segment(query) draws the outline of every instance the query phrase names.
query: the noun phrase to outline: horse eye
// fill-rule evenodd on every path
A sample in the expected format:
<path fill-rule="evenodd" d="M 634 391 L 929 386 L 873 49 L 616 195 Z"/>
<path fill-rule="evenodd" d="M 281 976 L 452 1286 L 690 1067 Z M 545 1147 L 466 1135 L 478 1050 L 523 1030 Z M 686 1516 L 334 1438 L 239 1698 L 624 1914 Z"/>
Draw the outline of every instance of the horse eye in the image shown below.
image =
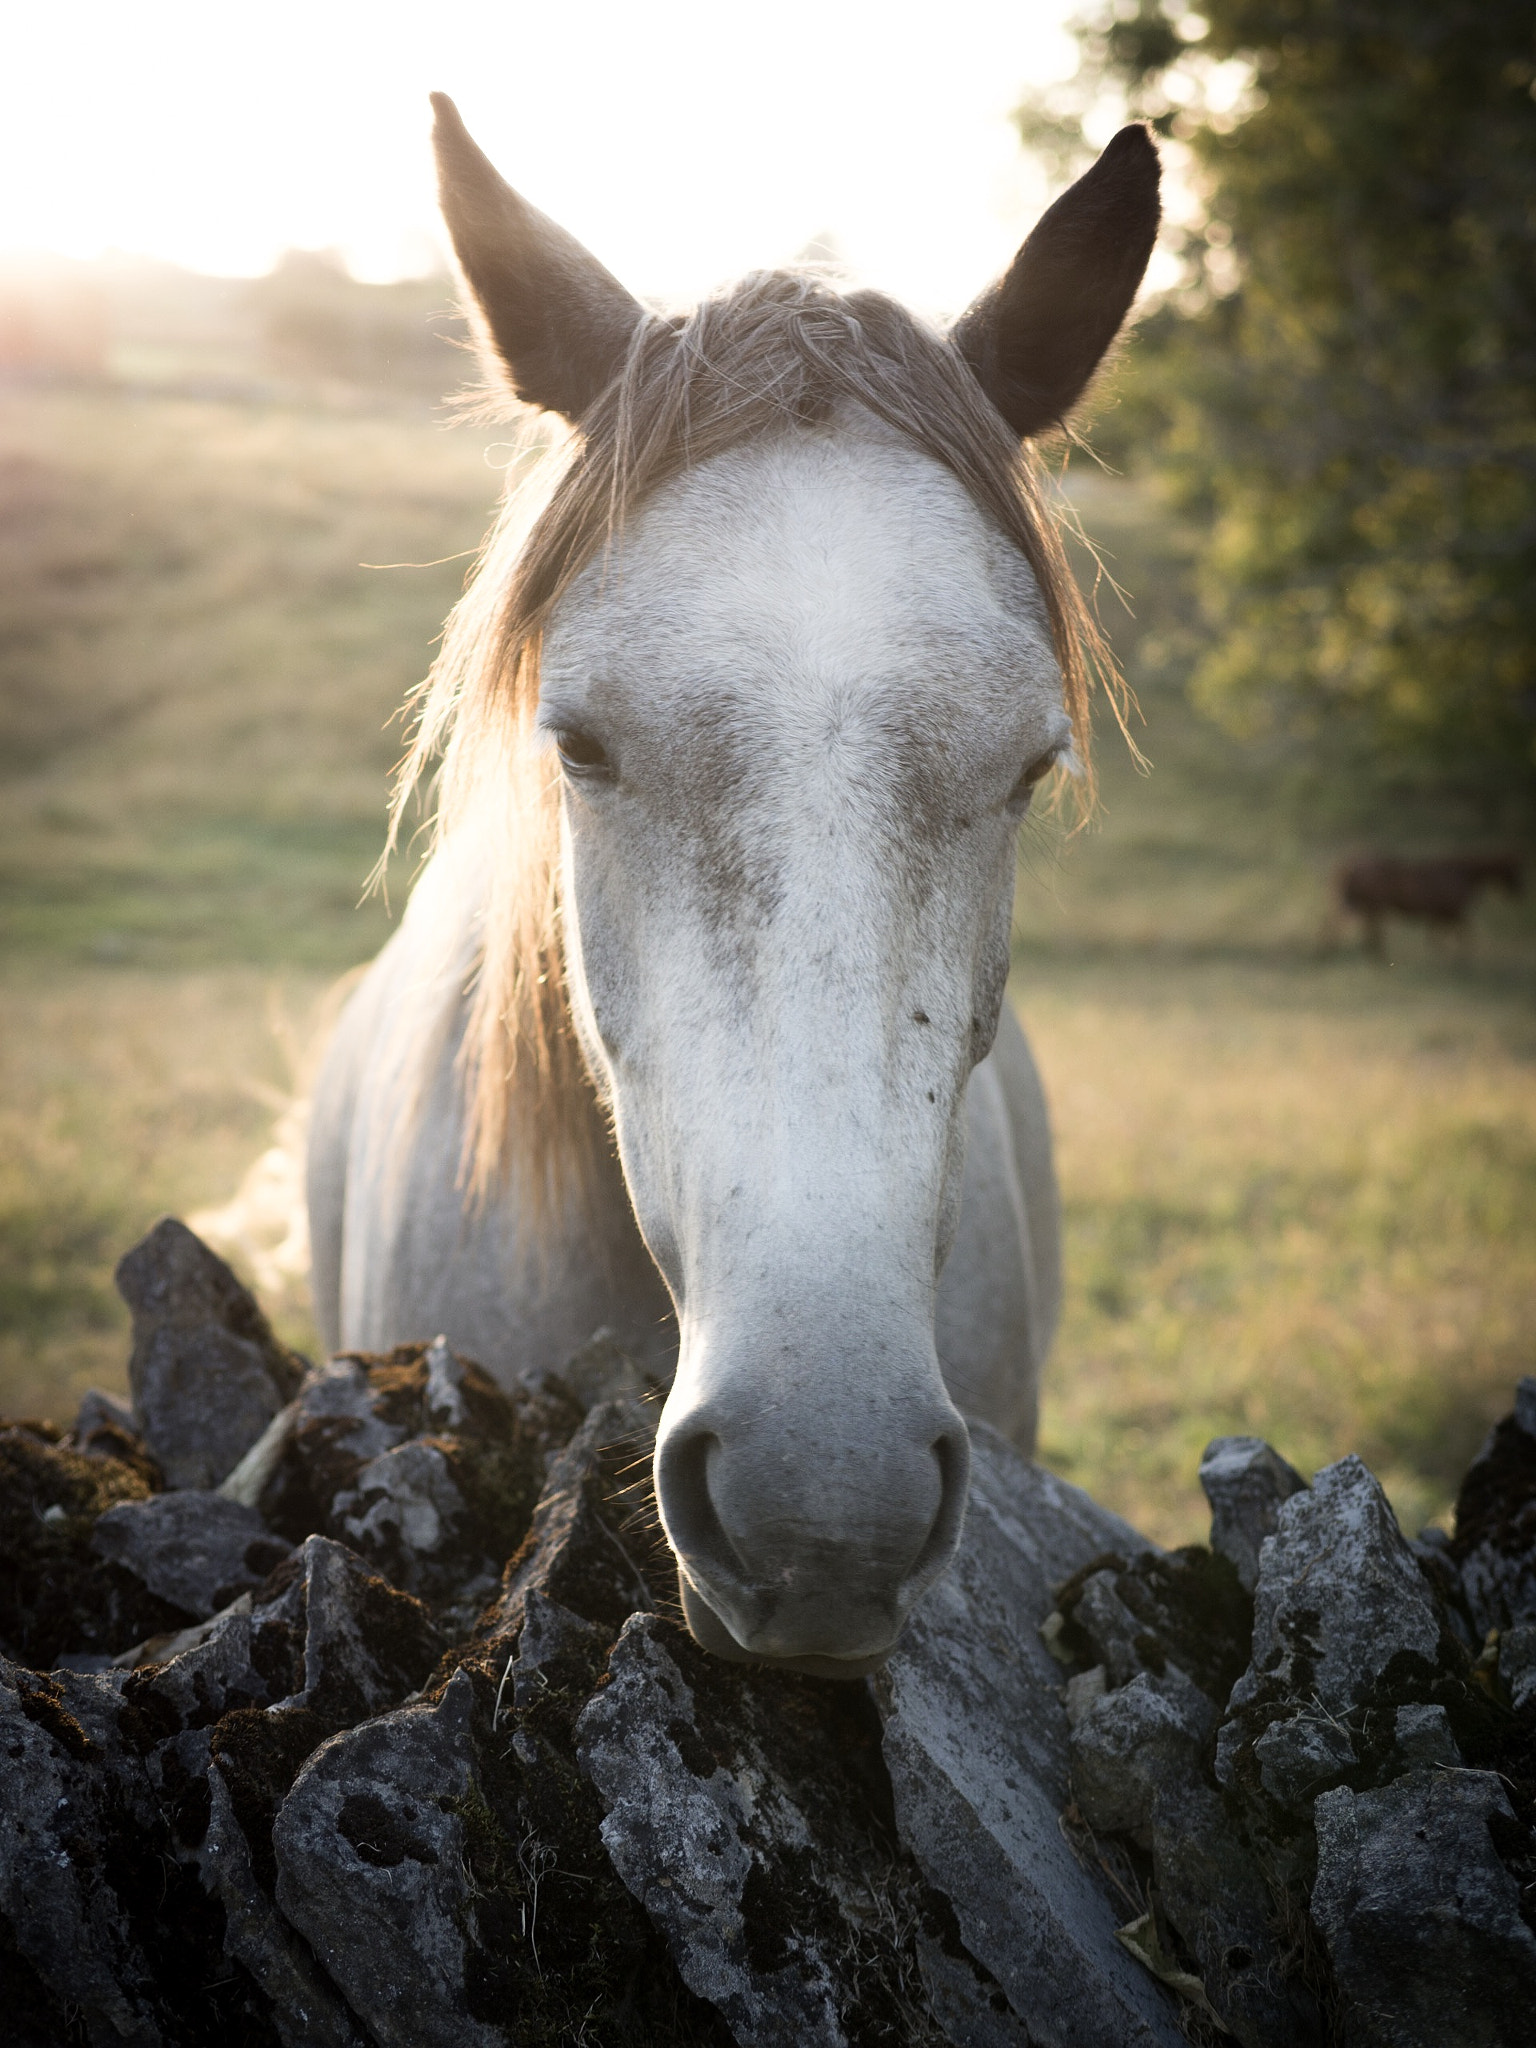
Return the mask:
<path fill-rule="evenodd" d="M 1060 758 L 1059 751 L 1053 749 L 1025 769 L 1010 794 L 1008 801 L 1010 807 L 1021 810 L 1027 809 L 1035 788 L 1058 764 Z"/>
<path fill-rule="evenodd" d="M 600 778 L 612 775 L 612 764 L 604 747 L 591 734 L 572 728 L 563 728 L 555 733 L 556 750 L 563 766 L 574 774 L 590 778 Z"/>

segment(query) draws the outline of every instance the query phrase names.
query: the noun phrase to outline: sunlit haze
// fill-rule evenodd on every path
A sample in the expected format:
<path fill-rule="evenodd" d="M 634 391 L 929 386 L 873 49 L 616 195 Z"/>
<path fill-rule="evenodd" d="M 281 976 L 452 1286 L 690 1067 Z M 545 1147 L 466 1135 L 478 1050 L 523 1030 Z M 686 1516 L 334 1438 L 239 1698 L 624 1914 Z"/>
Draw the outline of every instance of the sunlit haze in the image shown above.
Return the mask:
<path fill-rule="evenodd" d="M 427 92 L 446 89 L 511 182 L 576 232 L 637 292 L 679 301 L 752 266 L 785 261 L 828 234 L 852 273 L 934 313 L 957 310 L 1006 260 L 1049 192 L 1007 119 L 1024 89 L 1071 73 L 1076 51 L 1061 26 L 1072 0 L 952 0 L 944 7 L 857 0 L 779 0 L 768 9 L 668 0 L 652 5 L 475 0 L 433 5 L 153 0 L 135 5 L 86 3 L 8 12 L 6 109 L 0 132 L 0 250 L 46 250 L 86 258 L 114 248 L 225 274 L 260 274 L 286 246 L 340 248 L 358 275 L 379 279 L 431 269 L 442 246 L 429 173 Z"/>

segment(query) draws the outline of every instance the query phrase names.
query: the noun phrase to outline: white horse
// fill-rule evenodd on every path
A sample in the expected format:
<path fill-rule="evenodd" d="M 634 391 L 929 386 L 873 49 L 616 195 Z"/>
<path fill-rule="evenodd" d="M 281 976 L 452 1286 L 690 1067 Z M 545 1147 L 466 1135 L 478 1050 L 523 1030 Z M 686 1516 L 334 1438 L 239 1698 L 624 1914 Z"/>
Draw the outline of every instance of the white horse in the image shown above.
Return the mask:
<path fill-rule="evenodd" d="M 878 1664 L 957 1543 L 968 1485 L 967 1408 L 1032 1450 L 1039 1374 L 1059 1307 L 1057 1204 L 1044 1102 L 1028 1048 L 1005 1003 L 1017 826 L 1043 776 L 1086 755 L 1089 666 L 1096 644 L 1021 445 L 1062 420 L 1114 338 L 1140 281 L 1158 221 L 1156 154 L 1144 129 L 1128 127 L 1042 219 L 1002 279 L 943 338 L 882 297 L 791 273 L 758 274 L 678 320 L 649 313 L 571 238 L 507 187 L 439 96 L 436 135 L 443 205 L 488 362 L 517 399 L 572 423 L 540 509 L 509 508 L 452 623 L 421 712 L 407 784 L 443 749 L 437 844 L 401 925 L 346 1009 L 316 1089 L 308 1176 L 317 1307 L 327 1343 L 376 1349 L 438 1331 L 507 1382 L 563 1358 L 601 1324 L 676 1373 L 660 1424 L 654 1482 L 690 1628 L 708 1648 L 848 1676 Z"/>

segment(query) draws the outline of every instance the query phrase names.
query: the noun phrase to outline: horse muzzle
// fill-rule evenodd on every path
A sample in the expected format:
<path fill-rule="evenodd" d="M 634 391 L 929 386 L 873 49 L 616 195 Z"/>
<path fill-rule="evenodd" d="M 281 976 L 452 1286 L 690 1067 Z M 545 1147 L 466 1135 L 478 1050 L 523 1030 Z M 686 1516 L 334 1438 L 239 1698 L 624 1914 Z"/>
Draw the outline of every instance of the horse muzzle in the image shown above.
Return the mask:
<path fill-rule="evenodd" d="M 664 1527 L 677 1558 L 684 1614 L 701 1646 L 728 1659 L 759 1661 L 829 1677 L 856 1678 L 879 1666 L 893 1649 L 913 1608 L 950 1561 L 958 1544 L 968 1487 L 969 1441 L 963 1420 L 945 1396 L 926 1394 L 893 1430 L 887 1409 L 883 1428 L 816 1429 L 813 1422 L 790 1435 L 764 1410 L 735 1427 L 718 1402 L 663 1418 L 656 1459 L 656 1487 Z"/>

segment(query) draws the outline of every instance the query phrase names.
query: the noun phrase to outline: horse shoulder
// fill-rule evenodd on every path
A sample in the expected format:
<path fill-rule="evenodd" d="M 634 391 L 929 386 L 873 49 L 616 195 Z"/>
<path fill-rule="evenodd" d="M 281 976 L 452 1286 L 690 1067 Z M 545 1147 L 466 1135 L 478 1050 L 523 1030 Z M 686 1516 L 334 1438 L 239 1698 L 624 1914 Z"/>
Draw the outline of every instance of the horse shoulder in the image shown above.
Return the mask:
<path fill-rule="evenodd" d="M 452 1116 L 452 1068 L 462 1020 L 464 986 L 474 966 L 474 902 L 462 886 L 461 861 L 440 852 L 427 864 L 398 930 L 371 964 L 342 1011 L 319 1072 L 312 1100 L 307 1172 L 317 1319 L 325 1344 L 379 1345 L 381 1329 L 397 1320 L 393 1305 L 408 1240 L 421 1231 L 423 1153 L 455 1155 L 453 1138 L 441 1129 L 445 1114 Z M 452 1195 L 453 1165 L 446 1174 Z"/>
<path fill-rule="evenodd" d="M 468 1199 L 463 1183 L 464 1101 L 458 1057 L 475 963 L 478 905 L 472 861 L 451 844 L 433 858 L 417 887 L 401 928 L 371 965 L 343 1013 L 320 1073 L 312 1106 L 308 1170 L 317 1313 L 325 1343 L 375 1351 L 439 1334 L 508 1385 L 570 1355 L 602 1324 L 651 1369 L 669 1371 L 677 1339 L 666 1290 L 638 1233 L 617 1161 L 605 1159 L 581 1218 L 543 1219 L 520 1198 L 515 1171 L 480 1204 Z"/>
<path fill-rule="evenodd" d="M 334 1351 L 341 1343 L 341 1296 L 349 1158 L 361 1079 L 370 1044 L 376 1033 L 376 1017 L 388 973 L 388 947 L 367 969 L 339 1013 L 316 1077 L 310 1100 L 306 1165 L 306 1192 L 311 1252 L 314 1314 L 324 1349 Z"/>

